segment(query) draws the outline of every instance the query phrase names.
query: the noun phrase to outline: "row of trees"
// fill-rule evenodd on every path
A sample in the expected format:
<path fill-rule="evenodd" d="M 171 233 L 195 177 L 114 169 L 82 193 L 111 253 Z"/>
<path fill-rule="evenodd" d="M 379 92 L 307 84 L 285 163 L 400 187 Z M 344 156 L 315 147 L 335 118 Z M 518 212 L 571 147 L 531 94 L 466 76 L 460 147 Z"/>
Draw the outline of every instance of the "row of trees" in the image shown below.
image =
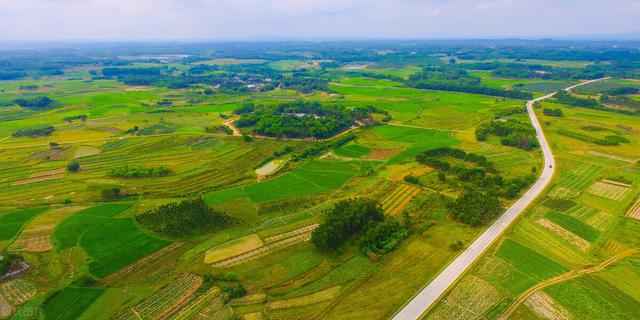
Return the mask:
<path fill-rule="evenodd" d="M 11 135 L 14 137 L 22 137 L 26 136 L 30 137 L 49 136 L 56 130 L 53 126 L 46 126 L 44 127 L 30 128 L 20 129 L 16 131 Z"/>
<path fill-rule="evenodd" d="M 168 168 L 163 166 L 151 168 L 122 166 L 124 167 L 120 167 L 114 168 L 109 171 L 108 175 L 112 177 L 127 178 L 135 178 L 152 177 L 165 176 L 171 173 L 171 170 Z"/>
<path fill-rule="evenodd" d="M 489 134 L 493 134 L 502 137 L 500 142 L 504 145 L 517 147 L 524 150 L 529 150 L 538 146 L 538 142 L 535 133 L 535 129 L 530 124 L 521 122 L 514 119 L 510 119 L 506 121 L 495 121 L 484 123 L 477 127 L 476 132 L 476 138 L 480 141 L 486 141 Z"/>
<path fill-rule="evenodd" d="M 340 201 L 324 213 L 324 220 L 312 235 L 312 242 L 320 251 L 333 251 L 339 247 L 348 240 L 360 236 L 360 245 L 362 252 L 368 255 L 383 255 L 392 251 L 404 239 L 409 236 L 409 230 L 393 217 L 385 217 L 380 203 L 376 200 L 360 198 Z"/>
<path fill-rule="evenodd" d="M 46 96 L 38 96 L 40 97 L 29 98 L 25 98 L 15 99 L 15 103 L 24 108 L 40 110 L 53 108 L 58 107 L 60 103 Z"/>
<path fill-rule="evenodd" d="M 543 114 L 549 116 L 559 117 L 563 117 L 563 113 L 561 109 L 559 108 L 544 108 L 543 110 Z"/>
<path fill-rule="evenodd" d="M 152 231 L 157 234 L 173 238 L 188 238 L 197 235 L 222 229 L 238 222 L 238 220 L 222 212 L 219 212 L 210 207 L 200 198 L 182 200 L 180 203 L 169 203 L 147 212 L 135 216 L 135 221 L 143 227 Z"/>

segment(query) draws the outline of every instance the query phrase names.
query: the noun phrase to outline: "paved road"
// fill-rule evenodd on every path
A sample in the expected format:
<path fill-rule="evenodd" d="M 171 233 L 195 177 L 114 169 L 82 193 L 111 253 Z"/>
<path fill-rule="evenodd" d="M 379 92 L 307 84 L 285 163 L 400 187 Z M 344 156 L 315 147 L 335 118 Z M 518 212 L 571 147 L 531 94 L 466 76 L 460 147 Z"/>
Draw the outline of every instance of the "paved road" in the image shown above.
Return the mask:
<path fill-rule="evenodd" d="M 535 184 L 483 233 L 470 245 L 429 284 L 423 289 L 407 304 L 393 316 L 392 320 L 409 320 L 421 318 L 438 300 L 447 290 L 493 243 L 546 187 L 553 177 L 555 166 L 553 155 L 539 122 L 534 112 L 534 103 L 554 96 L 556 92 L 528 101 L 527 108 L 528 113 L 537 135 L 544 158 L 544 169 Z M 582 85 L 606 79 L 602 78 L 581 83 L 564 89 L 568 91 Z"/>

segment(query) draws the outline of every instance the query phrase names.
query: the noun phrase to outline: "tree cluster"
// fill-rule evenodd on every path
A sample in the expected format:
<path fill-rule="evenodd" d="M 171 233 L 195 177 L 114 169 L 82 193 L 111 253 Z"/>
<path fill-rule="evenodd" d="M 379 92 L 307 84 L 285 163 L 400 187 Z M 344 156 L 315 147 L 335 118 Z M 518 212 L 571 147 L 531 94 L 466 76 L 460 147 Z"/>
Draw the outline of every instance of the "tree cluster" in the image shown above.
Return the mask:
<path fill-rule="evenodd" d="M 111 169 L 108 174 L 110 177 L 129 178 L 157 177 L 161 176 L 165 176 L 171 173 L 171 170 L 168 168 L 163 166 L 151 168 L 123 166 Z"/>
<path fill-rule="evenodd" d="M 46 96 L 38 96 L 40 97 L 28 98 L 24 98 L 16 99 L 15 102 L 17 104 L 21 107 L 31 109 L 41 110 L 53 108 L 59 106 L 59 102 L 56 101 Z"/>
<path fill-rule="evenodd" d="M 466 190 L 461 194 L 460 194 L 454 202 L 449 205 L 455 219 L 472 226 L 479 226 L 488 223 L 501 213 L 503 209 L 499 199 L 495 196 L 472 190 Z"/>
<path fill-rule="evenodd" d="M 507 198 L 511 198 L 515 197 L 535 179 L 535 175 L 530 175 L 509 179 L 505 179 L 498 173 L 493 164 L 483 156 L 471 153 L 467 153 L 462 150 L 446 147 L 428 150 L 420 153 L 415 157 L 417 162 L 430 166 L 440 171 L 438 176 L 441 181 L 446 181 L 444 172 L 448 172 L 456 175 L 461 181 L 470 182 L 478 188 L 485 190 L 490 194 L 494 196 L 502 196 Z M 453 164 L 449 161 L 440 158 L 446 156 L 473 163 L 477 166 L 470 168 L 465 166 Z"/>
<path fill-rule="evenodd" d="M 561 109 L 559 108 L 544 108 L 543 110 L 543 114 L 548 116 L 559 117 L 563 117 L 563 113 Z"/>
<path fill-rule="evenodd" d="M 233 224 L 238 222 L 238 220 L 222 212 L 219 212 L 210 207 L 200 198 L 182 200 L 180 203 L 174 203 L 166 204 L 145 213 L 139 214 L 135 216 L 136 222 L 145 228 L 158 234 L 173 238 L 186 238 L 225 228 Z"/>
<path fill-rule="evenodd" d="M 317 102 L 305 102 L 300 101 L 276 106 L 255 106 L 251 104 L 246 104 L 233 112 L 242 116 L 235 122 L 236 126 L 243 128 L 252 127 L 252 131 L 257 134 L 273 137 L 302 138 L 316 138 L 321 139 L 330 137 L 349 128 L 357 121 L 365 121 L 373 122 L 372 113 L 387 113 L 372 107 L 363 107 L 348 109 L 342 106 L 325 106 Z"/>
<path fill-rule="evenodd" d="M 404 239 L 409 236 L 409 230 L 393 217 L 385 217 L 381 206 L 378 201 L 370 199 L 352 199 L 340 201 L 324 213 L 324 220 L 312 235 L 312 242 L 320 251 L 332 251 L 336 249 L 349 239 L 360 235 L 360 249 L 366 254 L 383 255 L 391 251 Z"/>
<path fill-rule="evenodd" d="M 495 121 L 484 123 L 477 127 L 476 132 L 476 138 L 480 141 L 485 141 L 490 133 L 501 137 L 501 144 L 509 146 L 514 146 L 524 150 L 529 150 L 538 146 L 538 142 L 535 133 L 535 129 L 529 124 L 512 119 L 505 121 Z"/>

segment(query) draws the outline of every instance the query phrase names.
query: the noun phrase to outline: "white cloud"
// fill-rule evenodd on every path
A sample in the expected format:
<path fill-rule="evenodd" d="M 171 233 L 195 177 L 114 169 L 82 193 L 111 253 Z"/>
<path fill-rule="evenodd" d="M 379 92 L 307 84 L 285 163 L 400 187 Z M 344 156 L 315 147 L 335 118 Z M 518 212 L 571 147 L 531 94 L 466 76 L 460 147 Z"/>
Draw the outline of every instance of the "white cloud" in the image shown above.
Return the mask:
<path fill-rule="evenodd" d="M 640 0 L 568 0 L 564 1 L 542 0 L 0 0 L 0 39 L 79 39 L 203 38 L 214 39 L 247 38 L 372 38 L 381 37 L 420 38 L 514 36 L 550 36 L 584 34 L 603 34 L 636 31 Z"/>

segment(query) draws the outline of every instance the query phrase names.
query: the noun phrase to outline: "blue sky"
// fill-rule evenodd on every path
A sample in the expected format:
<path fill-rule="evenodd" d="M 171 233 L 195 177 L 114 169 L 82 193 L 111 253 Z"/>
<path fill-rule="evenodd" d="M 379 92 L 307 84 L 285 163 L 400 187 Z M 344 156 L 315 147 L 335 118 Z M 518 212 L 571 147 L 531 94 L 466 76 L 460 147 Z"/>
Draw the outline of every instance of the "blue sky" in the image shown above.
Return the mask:
<path fill-rule="evenodd" d="M 115 40 L 165 39 L 256 40 L 283 39 L 311 39 L 442 38 L 525 37 L 551 37 L 558 38 L 633 33 L 640 34 L 640 0 L 429 0 L 319 0 L 315 1 L 293 0 L 0 0 L 0 40 L 59 40 L 82 39 Z"/>

